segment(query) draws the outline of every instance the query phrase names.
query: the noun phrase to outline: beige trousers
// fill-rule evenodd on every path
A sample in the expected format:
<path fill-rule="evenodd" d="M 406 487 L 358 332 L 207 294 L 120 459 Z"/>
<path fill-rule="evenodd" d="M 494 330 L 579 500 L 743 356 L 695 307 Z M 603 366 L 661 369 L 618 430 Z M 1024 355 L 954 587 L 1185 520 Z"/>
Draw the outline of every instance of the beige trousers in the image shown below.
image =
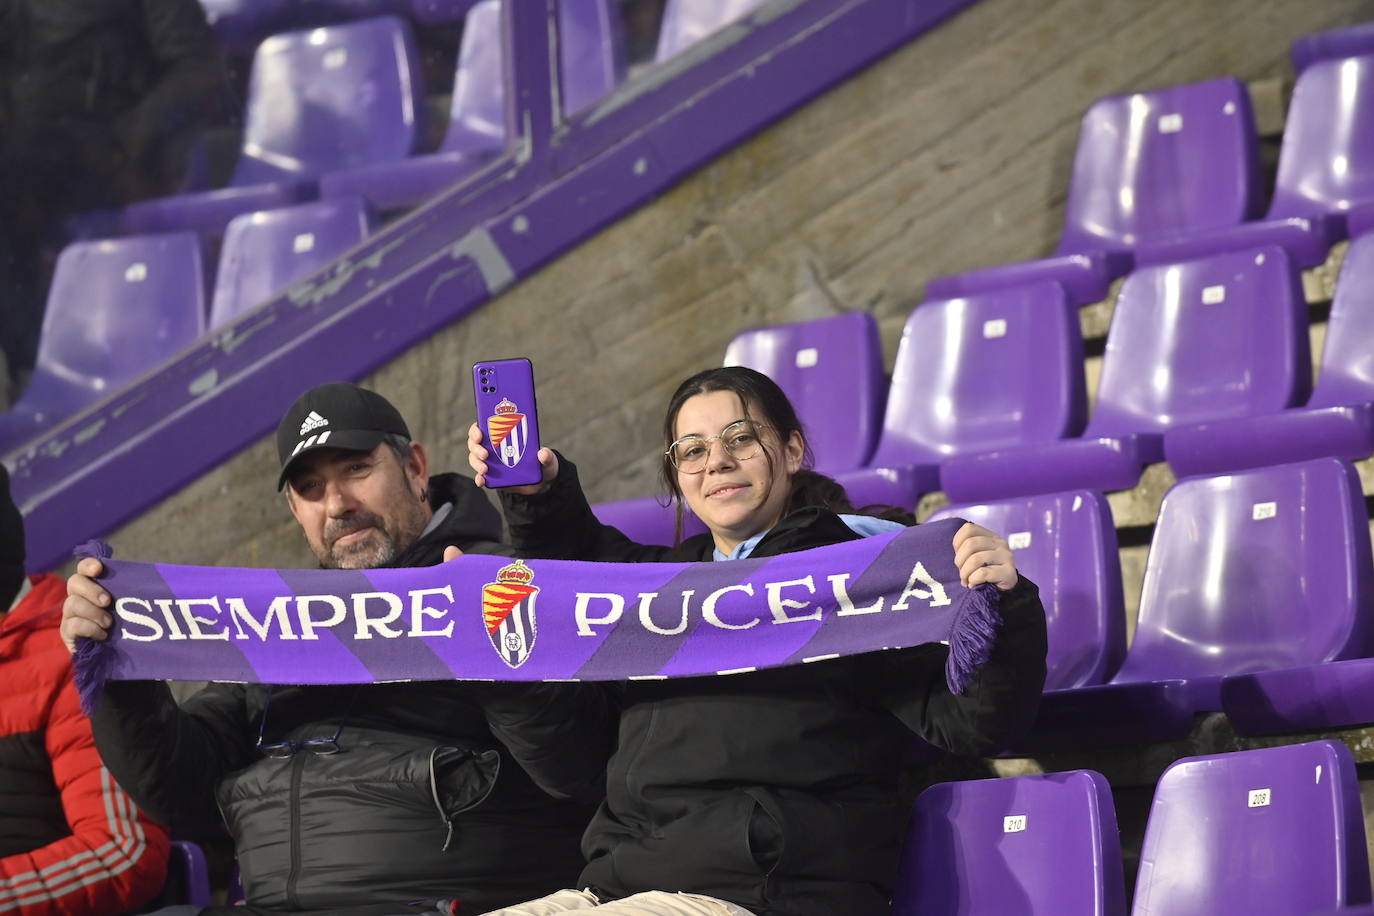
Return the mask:
<path fill-rule="evenodd" d="M 755 916 L 750 911 L 730 903 L 702 895 L 656 891 L 637 894 L 617 901 L 602 904 L 589 891 L 563 890 L 547 897 L 491 912 L 485 916 L 549 916 L 578 911 L 598 911 L 592 916 Z"/>

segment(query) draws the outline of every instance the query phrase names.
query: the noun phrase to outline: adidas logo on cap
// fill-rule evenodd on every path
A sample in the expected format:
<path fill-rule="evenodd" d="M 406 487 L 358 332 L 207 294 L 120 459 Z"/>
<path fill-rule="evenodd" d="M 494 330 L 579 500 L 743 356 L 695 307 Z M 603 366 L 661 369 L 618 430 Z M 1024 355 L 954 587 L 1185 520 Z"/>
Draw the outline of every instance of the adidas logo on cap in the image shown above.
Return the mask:
<path fill-rule="evenodd" d="M 304 436 L 309 432 L 322 426 L 328 425 L 329 421 L 321 416 L 316 412 L 312 410 L 302 423 L 299 430 L 299 435 Z"/>

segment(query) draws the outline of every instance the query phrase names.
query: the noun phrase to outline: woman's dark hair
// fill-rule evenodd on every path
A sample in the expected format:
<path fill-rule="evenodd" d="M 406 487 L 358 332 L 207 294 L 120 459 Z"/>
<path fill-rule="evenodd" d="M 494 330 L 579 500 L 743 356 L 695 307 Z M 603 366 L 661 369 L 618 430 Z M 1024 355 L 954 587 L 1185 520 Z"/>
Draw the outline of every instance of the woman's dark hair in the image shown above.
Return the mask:
<path fill-rule="evenodd" d="M 875 505 L 857 509 L 853 506 L 843 486 L 831 478 L 810 469 L 815 460 L 804 429 L 788 397 L 771 378 L 755 370 L 739 366 L 703 370 L 683 381 L 671 397 L 664 419 L 664 454 L 661 460 L 660 477 L 671 501 L 675 503 L 675 542 L 681 542 L 684 499 L 678 483 L 676 470 L 666 453 L 676 438 L 676 420 L 684 403 L 694 396 L 719 391 L 733 392 L 743 405 L 744 418 L 772 427 L 783 444 L 795 432 L 801 435 L 804 447 L 801 469 L 791 476 L 791 494 L 784 508 L 785 515 L 807 506 L 818 506 L 839 514 L 861 514 L 890 519 L 908 525 L 916 523 L 910 512 L 893 507 Z M 772 456 L 765 448 L 763 455 L 772 469 Z M 755 417 L 751 411 L 756 409 L 761 416 Z"/>
<path fill-rule="evenodd" d="M 666 453 L 676 439 L 675 428 L 677 418 L 684 403 L 694 396 L 717 391 L 731 392 L 739 398 L 746 419 L 771 427 L 781 443 L 786 443 L 794 432 L 800 435 L 804 446 L 801 471 L 793 476 L 793 492 L 786 508 L 787 513 L 803 505 L 822 504 L 809 500 L 798 502 L 798 497 L 802 495 L 797 483 L 815 484 L 824 480 L 843 497 L 843 489 L 832 480 L 809 470 L 814 460 L 804 429 L 790 401 L 780 387 L 769 376 L 739 365 L 702 371 L 683 381 L 670 399 L 664 420 L 664 454 L 661 459 L 660 478 L 676 508 L 675 540 L 681 540 L 683 505 L 683 495 L 678 484 L 676 470 Z M 773 456 L 766 448 L 762 456 L 768 461 L 771 474 Z"/>

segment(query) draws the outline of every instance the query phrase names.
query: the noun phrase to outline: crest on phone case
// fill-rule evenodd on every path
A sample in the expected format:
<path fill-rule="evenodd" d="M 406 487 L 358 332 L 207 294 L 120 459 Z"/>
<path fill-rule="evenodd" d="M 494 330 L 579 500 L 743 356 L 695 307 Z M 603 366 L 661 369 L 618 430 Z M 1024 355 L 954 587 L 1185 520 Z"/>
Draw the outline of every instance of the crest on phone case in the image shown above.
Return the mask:
<path fill-rule="evenodd" d="M 510 667 L 517 668 L 527 660 L 532 650 L 536 635 L 535 600 L 539 588 L 532 585 L 534 572 L 520 560 L 500 569 L 497 574 L 497 581 L 483 586 L 482 603 L 484 623 L 494 649 Z"/>
<path fill-rule="evenodd" d="M 504 398 L 494 407 L 494 415 L 487 419 L 489 437 L 492 447 L 500 461 L 507 467 L 514 468 L 524 455 L 528 441 L 528 424 L 527 417 L 510 399 Z"/>

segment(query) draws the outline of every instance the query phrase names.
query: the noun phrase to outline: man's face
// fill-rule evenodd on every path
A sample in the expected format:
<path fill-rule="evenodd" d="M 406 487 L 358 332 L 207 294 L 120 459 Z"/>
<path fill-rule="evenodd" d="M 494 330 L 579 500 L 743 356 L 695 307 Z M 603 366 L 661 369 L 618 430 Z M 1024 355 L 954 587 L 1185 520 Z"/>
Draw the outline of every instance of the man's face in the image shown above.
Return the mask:
<path fill-rule="evenodd" d="M 319 563 L 325 568 L 364 569 L 386 565 L 417 539 L 433 515 L 425 499 L 428 480 L 426 456 L 421 446 L 412 442 L 407 462 L 402 464 L 390 447 L 384 442 L 368 453 L 328 448 L 309 451 L 295 462 L 287 486 L 287 501 Z"/>

